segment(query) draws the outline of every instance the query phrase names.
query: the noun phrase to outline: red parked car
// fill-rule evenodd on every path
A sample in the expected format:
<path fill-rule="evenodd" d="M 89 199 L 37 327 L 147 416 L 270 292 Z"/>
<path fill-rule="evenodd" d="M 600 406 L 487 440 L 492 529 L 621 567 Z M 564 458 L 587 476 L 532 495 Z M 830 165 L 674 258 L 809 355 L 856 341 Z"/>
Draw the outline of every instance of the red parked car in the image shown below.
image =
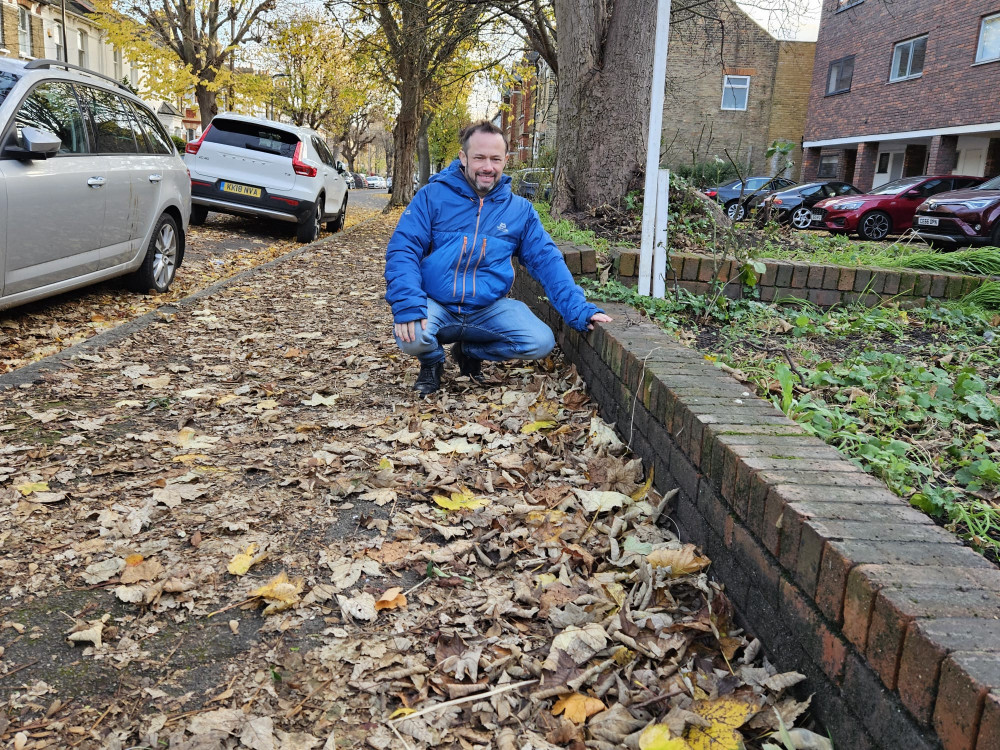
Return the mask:
<path fill-rule="evenodd" d="M 947 175 L 909 177 L 893 181 L 862 195 L 824 199 L 813 207 L 812 228 L 825 229 L 833 233 L 856 233 L 862 238 L 868 240 L 880 240 L 892 233 L 901 233 L 910 228 L 916 208 L 929 198 L 940 193 L 967 188 L 983 182 L 983 177 Z"/>
<path fill-rule="evenodd" d="M 976 246 L 989 245 L 1000 247 L 1000 177 L 995 177 L 971 189 L 941 194 L 919 206 L 913 220 L 914 233 L 937 249 L 959 249 L 972 245 Z"/>

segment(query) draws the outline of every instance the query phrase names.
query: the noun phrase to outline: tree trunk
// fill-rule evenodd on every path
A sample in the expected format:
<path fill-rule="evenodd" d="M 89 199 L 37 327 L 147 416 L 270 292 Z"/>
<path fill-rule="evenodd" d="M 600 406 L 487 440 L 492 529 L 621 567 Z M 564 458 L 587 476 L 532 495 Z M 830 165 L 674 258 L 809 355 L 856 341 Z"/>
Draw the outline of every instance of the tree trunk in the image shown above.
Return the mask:
<path fill-rule="evenodd" d="M 652 64 L 655 29 L 656 0 L 554 0 L 559 39 L 558 54 L 559 58 L 557 172 L 553 200 L 554 215 L 570 214 L 608 204 L 618 205 L 630 190 L 641 188 L 644 172 L 652 77 Z"/>
<path fill-rule="evenodd" d="M 214 117 L 218 113 L 217 98 L 217 92 L 208 90 L 205 85 L 206 81 L 200 80 L 195 90 L 203 132 L 208 126 Z"/>
<path fill-rule="evenodd" d="M 428 137 L 428 129 L 432 118 L 426 114 L 421 119 L 420 127 L 418 133 L 417 150 L 418 148 L 418 182 L 420 186 L 426 185 L 429 179 L 430 173 L 430 151 Z"/>
<path fill-rule="evenodd" d="M 422 115 L 423 98 L 420 86 L 415 75 L 403 75 L 400 90 L 400 109 L 393 132 L 394 148 L 393 181 L 393 191 L 385 211 L 408 205 L 413 196 L 413 166 Z"/>

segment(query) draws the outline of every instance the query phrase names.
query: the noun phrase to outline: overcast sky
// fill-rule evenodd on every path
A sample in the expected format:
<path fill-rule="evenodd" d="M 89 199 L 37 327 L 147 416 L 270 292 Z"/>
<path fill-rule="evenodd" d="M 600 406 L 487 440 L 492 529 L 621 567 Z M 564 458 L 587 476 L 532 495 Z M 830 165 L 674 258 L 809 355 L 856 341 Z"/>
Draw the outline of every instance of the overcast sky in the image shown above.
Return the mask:
<path fill-rule="evenodd" d="M 741 2 L 737 0 L 737 4 L 744 8 L 747 13 L 773 33 L 782 37 L 802 41 L 815 41 L 817 38 L 822 0 L 806 0 L 808 7 L 807 13 L 795 23 L 794 19 L 789 19 L 786 14 L 774 11 L 762 11 L 751 2 Z M 790 35 L 786 36 L 780 32 L 784 26 L 794 30 Z M 779 1 L 775 6 L 781 6 Z M 761 4 L 758 0 L 757 5 Z"/>

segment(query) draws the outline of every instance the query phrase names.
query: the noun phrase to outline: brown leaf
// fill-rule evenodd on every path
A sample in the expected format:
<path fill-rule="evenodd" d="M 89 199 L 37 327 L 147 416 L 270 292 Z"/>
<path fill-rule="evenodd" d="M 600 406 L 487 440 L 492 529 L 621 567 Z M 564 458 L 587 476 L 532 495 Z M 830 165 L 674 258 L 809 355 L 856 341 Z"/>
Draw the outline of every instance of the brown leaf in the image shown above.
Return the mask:
<path fill-rule="evenodd" d="M 375 610 L 392 609 L 406 607 L 407 603 L 406 596 L 402 592 L 401 588 L 389 588 L 375 603 Z"/>
<path fill-rule="evenodd" d="M 563 713 L 565 717 L 575 724 L 583 724 L 589 716 L 602 712 L 607 708 L 601 700 L 578 693 L 573 693 L 560 697 L 552 708 L 552 715 Z"/>

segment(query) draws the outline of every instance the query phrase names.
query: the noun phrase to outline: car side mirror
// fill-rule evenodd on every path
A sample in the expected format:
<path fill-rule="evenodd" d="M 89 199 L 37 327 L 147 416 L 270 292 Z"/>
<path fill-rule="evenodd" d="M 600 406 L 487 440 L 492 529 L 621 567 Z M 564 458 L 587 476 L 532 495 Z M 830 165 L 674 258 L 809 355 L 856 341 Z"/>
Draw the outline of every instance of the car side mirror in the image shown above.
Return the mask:
<path fill-rule="evenodd" d="M 4 151 L 4 155 L 23 160 L 46 159 L 58 153 L 62 145 L 61 140 L 55 133 L 44 129 L 27 126 L 21 129 L 20 136 L 23 146 L 8 146 Z"/>
<path fill-rule="evenodd" d="M 335 164 L 337 171 L 342 174 L 347 174 L 346 165 L 345 167 L 344 163 L 338 160 Z"/>
<path fill-rule="evenodd" d="M 918 189 L 913 189 L 906 191 L 905 196 L 908 197 L 915 198 L 924 197 L 922 192 Z"/>

